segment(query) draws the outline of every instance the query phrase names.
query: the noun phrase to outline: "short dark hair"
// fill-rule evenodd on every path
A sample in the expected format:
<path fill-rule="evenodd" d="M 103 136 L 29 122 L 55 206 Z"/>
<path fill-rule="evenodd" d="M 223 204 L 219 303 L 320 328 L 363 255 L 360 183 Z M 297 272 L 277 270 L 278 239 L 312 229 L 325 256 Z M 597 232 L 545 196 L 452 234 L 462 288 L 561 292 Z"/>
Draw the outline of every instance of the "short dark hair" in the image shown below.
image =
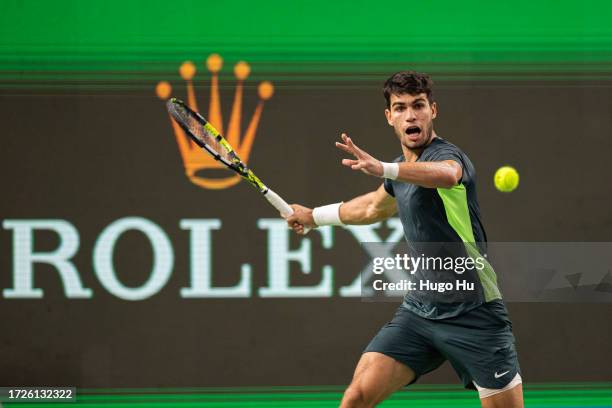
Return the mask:
<path fill-rule="evenodd" d="M 428 74 L 411 71 L 401 71 L 394 74 L 386 80 L 383 89 L 384 96 L 386 100 L 387 108 L 390 108 L 390 98 L 392 94 L 399 95 L 404 94 L 417 95 L 421 93 L 425 93 L 430 104 L 433 102 L 433 92 L 432 90 L 433 82 Z"/>

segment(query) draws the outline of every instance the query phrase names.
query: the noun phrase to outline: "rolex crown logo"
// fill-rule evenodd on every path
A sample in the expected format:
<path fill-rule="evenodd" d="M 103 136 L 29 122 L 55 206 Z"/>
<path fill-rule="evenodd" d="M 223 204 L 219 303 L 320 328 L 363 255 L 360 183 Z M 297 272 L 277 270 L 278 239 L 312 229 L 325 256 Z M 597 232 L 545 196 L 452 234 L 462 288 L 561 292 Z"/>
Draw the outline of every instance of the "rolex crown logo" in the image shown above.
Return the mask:
<path fill-rule="evenodd" d="M 264 102 L 272 97 L 274 90 L 273 85 L 267 81 L 261 82 L 258 86 L 259 101 L 243 136 L 241 134 L 241 123 L 244 82 L 250 73 L 250 67 L 245 61 L 238 62 L 234 67 L 234 74 L 237 80 L 234 99 L 226 134 L 224 131 L 219 91 L 219 73 L 223 64 L 222 58 L 217 54 L 212 54 L 207 58 L 206 66 L 211 75 L 210 98 L 207 119 L 227 140 L 245 164 L 247 164 L 263 109 Z M 201 187 L 209 189 L 225 189 L 237 184 L 241 179 L 237 173 L 224 178 L 214 178 L 204 177 L 206 170 L 226 168 L 194 143 L 174 121 L 170 119 L 185 169 L 186 174 L 191 182 Z M 187 97 L 187 103 L 191 109 L 198 111 L 193 81 L 196 71 L 196 65 L 190 61 L 186 61 L 179 67 L 179 74 L 186 81 Z M 160 81 L 156 87 L 156 95 L 164 101 L 169 98 L 172 92 L 172 86 L 166 81 Z"/>

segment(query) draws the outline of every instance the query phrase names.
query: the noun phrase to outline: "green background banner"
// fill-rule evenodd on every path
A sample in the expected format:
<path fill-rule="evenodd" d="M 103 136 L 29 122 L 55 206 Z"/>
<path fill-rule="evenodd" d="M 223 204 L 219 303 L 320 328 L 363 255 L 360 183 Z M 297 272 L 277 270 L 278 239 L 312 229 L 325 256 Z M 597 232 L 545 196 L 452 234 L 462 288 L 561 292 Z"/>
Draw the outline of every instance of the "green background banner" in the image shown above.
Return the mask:
<path fill-rule="evenodd" d="M 274 73 L 276 80 L 377 80 L 380 74 L 409 67 L 437 74 L 439 79 L 471 80 L 476 79 L 570 79 L 609 80 L 612 72 L 612 27 L 609 23 L 612 4 L 605 1 L 588 1 L 578 4 L 570 1 L 537 1 L 487 2 L 426 1 L 406 4 L 362 1 L 295 1 L 288 7 L 284 1 L 149 1 L 22 1 L 2 1 L 0 17 L 0 89 L 65 87 L 95 89 L 104 84 L 116 87 L 135 88 L 176 72 L 176 66 L 186 59 L 201 61 L 211 52 L 219 53 L 232 62 L 243 58 L 258 67 L 254 79 L 267 78 Z"/>

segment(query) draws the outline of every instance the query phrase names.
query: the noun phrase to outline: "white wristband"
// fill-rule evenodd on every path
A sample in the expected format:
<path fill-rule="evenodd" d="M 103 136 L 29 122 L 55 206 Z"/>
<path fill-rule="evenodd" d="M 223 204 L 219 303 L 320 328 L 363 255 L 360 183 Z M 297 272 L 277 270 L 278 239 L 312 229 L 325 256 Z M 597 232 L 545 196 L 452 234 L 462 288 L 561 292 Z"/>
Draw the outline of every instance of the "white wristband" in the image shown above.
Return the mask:
<path fill-rule="evenodd" d="M 399 164 L 397 163 L 393 163 L 381 162 L 381 163 L 383 167 L 383 178 L 391 179 L 392 180 L 396 180 L 399 174 Z"/>
<path fill-rule="evenodd" d="M 339 210 L 342 202 L 328 205 L 314 208 L 312 213 L 314 221 L 317 226 L 334 225 L 344 225 L 340 218 Z"/>

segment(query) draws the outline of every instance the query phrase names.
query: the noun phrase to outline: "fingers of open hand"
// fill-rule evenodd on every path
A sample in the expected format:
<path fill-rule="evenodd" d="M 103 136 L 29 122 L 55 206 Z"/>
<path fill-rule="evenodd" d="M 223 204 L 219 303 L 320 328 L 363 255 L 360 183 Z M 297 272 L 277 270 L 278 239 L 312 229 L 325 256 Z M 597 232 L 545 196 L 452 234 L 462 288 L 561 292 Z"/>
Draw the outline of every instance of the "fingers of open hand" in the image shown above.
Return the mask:
<path fill-rule="evenodd" d="M 355 156 L 357 156 L 360 151 L 354 144 L 350 138 L 344 133 L 342 133 L 341 138 L 344 143 L 338 142 L 336 142 L 336 146 L 342 150 Z"/>
<path fill-rule="evenodd" d="M 362 152 L 353 142 L 351 138 L 347 135 L 343 133 L 342 135 L 342 139 L 353 154 L 357 155 Z"/>
<path fill-rule="evenodd" d="M 348 167 L 351 167 L 359 163 L 359 161 L 357 160 L 347 159 L 343 159 L 342 162 L 342 164 Z"/>
<path fill-rule="evenodd" d="M 339 148 L 345 152 L 350 154 L 354 154 L 352 150 L 346 145 L 339 142 L 336 142 L 335 145 Z"/>

